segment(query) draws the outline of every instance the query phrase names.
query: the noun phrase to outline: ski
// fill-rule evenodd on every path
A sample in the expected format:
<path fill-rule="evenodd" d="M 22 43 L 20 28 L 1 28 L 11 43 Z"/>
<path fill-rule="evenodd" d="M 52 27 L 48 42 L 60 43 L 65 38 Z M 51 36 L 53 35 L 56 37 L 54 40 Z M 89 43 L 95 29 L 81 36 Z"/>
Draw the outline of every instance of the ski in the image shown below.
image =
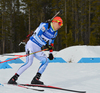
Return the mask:
<path fill-rule="evenodd" d="M 36 89 L 30 88 L 22 85 L 18 85 L 16 86 L 20 87 L 33 90 L 38 91 L 45 91 L 42 89 Z"/>
<path fill-rule="evenodd" d="M 38 91 L 42 91 L 41 92 L 45 90 L 41 89 L 37 89 L 31 88 L 20 84 L 14 85 L 16 84 L 8 84 L 6 85 L 11 85 L 16 86 L 27 89 Z"/>
<path fill-rule="evenodd" d="M 58 87 L 46 85 L 42 85 L 34 84 L 19 84 L 23 86 L 27 86 L 40 87 L 46 88 L 55 89 L 62 90 L 72 92 L 82 93 L 86 93 L 86 91 L 80 91 L 68 89 Z"/>

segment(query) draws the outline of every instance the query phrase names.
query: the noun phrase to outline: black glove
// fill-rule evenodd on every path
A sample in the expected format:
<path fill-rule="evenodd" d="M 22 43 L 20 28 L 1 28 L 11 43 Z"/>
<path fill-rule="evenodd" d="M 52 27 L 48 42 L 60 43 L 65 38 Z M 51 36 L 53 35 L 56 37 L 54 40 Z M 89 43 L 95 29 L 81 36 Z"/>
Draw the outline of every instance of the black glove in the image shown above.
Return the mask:
<path fill-rule="evenodd" d="M 53 58 L 54 58 L 52 53 L 50 53 L 48 58 L 51 60 L 53 60 Z"/>

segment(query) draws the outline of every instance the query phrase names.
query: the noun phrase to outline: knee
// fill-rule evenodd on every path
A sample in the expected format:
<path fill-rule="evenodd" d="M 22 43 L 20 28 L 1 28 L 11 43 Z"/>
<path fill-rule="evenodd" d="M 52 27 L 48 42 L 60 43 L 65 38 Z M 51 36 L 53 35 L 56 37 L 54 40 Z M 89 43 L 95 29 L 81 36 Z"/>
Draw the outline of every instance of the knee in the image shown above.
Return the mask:
<path fill-rule="evenodd" d="M 48 58 L 43 58 L 41 62 L 43 64 L 48 64 L 49 61 Z"/>
<path fill-rule="evenodd" d="M 28 63 L 30 62 L 26 63 L 20 67 L 24 67 L 25 66 L 27 68 L 31 66 L 32 64 L 33 63 Z"/>
<path fill-rule="evenodd" d="M 32 65 L 32 62 L 31 62 L 26 65 L 29 67 Z"/>

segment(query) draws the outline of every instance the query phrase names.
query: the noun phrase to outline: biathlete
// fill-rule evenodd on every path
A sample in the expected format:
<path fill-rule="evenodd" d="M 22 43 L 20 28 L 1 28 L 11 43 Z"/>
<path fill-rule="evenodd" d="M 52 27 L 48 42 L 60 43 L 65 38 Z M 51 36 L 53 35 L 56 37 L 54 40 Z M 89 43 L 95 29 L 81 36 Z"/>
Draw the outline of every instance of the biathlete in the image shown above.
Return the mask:
<path fill-rule="evenodd" d="M 54 44 L 54 39 L 56 38 L 58 31 L 58 29 L 60 29 L 62 25 L 63 27 L 63 19 L 62 21 L 61 17 L 57 16 L 55 17 L 54 17 L 52 21 L 49 23 L 40 23 L 39 27 L 37 28 L 29 39 L 26 45 L 25 44 L 25 48 L 26 54 L 28 54 L 38 51 L 42 50 L 41 49 L 41 47 L 46 45 L 48 47 L 49 51 L 49 57 L 47 57 L 45 53 L 44 52 L 40 52 L 33 54 L 27 56 L 26 59 L 26 63 L 20 67 L 13 77 L 11 77 L 11 78 L 8 82 L 8 84 L 17 84 L 17 82 L 16 82 L 18 78 L 25 70 L 31 66 L 33 62 L 33 58 L 35 57 L 39 60 L 40 60 L 42 64 L 40 66 L 34 78 L 32 79 L 31 84 L 44 84 L 43 82 L 39 80 L 42 74 L 45 70 L 49 62 L 48 58 L 51 59 L 49 60 L 53 60 L 53 53 L 52 55 Z M 48 46 L 47 43 L 47 42 L 49 42 Z M 48 27 L 49 26 L 51 27 Z"/>

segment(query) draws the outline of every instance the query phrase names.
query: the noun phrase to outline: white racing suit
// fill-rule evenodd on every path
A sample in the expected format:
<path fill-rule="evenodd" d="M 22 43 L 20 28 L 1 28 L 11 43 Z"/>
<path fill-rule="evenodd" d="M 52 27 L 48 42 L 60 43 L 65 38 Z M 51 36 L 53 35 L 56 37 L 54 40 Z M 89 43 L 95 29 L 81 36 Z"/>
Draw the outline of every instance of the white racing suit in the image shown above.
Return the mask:
<path fill-rule="evenodd" d="M 49 29 L 48 26 L 49 23 L 41 23 L 39 27 L 35 30 L 33 35 L 31 36 L 29 41 L 27 43 L 25 47 L 26 54 L 27 53 L 32 53 L 38 51 L 40 51 L 42 46 L 47 44 L 47 41 L 49 41 L 49 45 L 54 43 L 54 39 L 57 35 L 58 31 L 54 31 L 51 25 Z M 45 52 L 39 52 L 34 54 L 33 54 L 26 57 L 26 63 L 20 67 L 18 71 L 17 72 L 18 75 L 21 75 L 27 68 L 31 66 L 33 62 L 33 58 L 35 57 L 39 60 L 40 60 L 42 64 L 40 66 L 38 70 L 38 73 L 42 74 L 46 68 L 49 62 L 48 58 L 47 57 L 44 53 Z"/>

